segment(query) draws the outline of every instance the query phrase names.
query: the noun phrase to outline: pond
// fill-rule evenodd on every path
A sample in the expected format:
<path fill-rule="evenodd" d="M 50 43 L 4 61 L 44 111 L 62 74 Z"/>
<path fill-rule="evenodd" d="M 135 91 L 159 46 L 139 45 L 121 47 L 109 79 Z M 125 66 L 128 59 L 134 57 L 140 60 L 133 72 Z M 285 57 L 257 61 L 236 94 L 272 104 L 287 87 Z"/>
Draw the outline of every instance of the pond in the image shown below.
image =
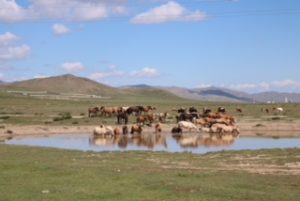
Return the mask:
<path fill-rule="evenodd" d="M 17 137 L 4 141 L 5 144 L 23 145 L 34 146 L 49 147 L 74 150 L 104 152 L 105 151 L 162 151 L 174 153 L 177 152 L 205 153 L 226 150 L 247 150 L 278 148 L 300 148 L 300 138 L 276 138 L 254 137 L 242 137 L 236 138 L 231 135 L 226 135 L 222 137 L 216 136 L 197 134 L 185 134 L 181 136 L 173 136 L 169 134 L 158 135 L 149 133 L 150 134 L 143 134 L 140 136 L 130 136 L 132 135 L 115 137 L 110 136 L 104 137 L 95 137 L 89 134 L 64 134 L 44 136 L 37 136 Z"/>

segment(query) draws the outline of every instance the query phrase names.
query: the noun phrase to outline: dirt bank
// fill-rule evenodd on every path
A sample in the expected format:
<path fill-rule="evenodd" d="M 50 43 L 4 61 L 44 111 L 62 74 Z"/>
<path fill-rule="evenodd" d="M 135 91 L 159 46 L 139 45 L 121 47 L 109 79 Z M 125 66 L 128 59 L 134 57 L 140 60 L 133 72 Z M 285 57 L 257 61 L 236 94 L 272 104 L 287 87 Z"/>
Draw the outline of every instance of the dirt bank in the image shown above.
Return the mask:
<path fill-rule="evenodd" d="M 237 122 L 240 130 L 240 136 L 251 136 L 288 137 L 300 137 L 300 120 L 289 122 L 285 122 L 281 121 L 275 122 L 248 121 Z M 90 133 L 92 133 L 93 129 L 96 125 L 69 126 L 63 125 L 59 126 L 47 125 L 15 125 L 3 124 L 0 128 L 0 138 L 6 138 L 10 136 L 25 135 L 40 135 L 63 134 Z M 162 128 L 164 132 L 169 133 L 174 124 L 163 124 Z M 154 127 L 144 126 L 144 132 L 154 132 Z M 116 127 L 119 125 L 112 125 L 112 127 Z"/>

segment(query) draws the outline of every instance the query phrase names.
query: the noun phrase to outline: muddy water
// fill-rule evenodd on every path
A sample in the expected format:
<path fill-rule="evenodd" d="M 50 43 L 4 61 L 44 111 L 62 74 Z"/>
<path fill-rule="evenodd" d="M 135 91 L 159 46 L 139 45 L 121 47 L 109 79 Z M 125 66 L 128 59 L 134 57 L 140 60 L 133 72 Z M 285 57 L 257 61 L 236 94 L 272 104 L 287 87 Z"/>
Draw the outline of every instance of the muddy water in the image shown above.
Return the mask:
<path fill-rule="evenodd" d="M 171 134 L 163 135 L 157 135 L 149 133 L 151 134 L 143 134 L 140 136 L 130 136 L 132 135 L 117 137 L 97 137 L 87 134 L 67 134 L 61 135 L 17 137 L 4 141 L 3 143 L 8 144 L 36 146 L 87 151 L 140 151 L 153 151 L 180 152 L 203 153 L 227 150 L 238 150 L 253 149 L 251 150 L 266 148 L 264 149 L 273 148 L 300 148 L 300 138 L 274 138 L 252 137 L 242 137 L 236 138 L 230 135 L 227 135 L 222 137 L 197 134 L 185 134 L 181 136 L 172 136 Z"/>

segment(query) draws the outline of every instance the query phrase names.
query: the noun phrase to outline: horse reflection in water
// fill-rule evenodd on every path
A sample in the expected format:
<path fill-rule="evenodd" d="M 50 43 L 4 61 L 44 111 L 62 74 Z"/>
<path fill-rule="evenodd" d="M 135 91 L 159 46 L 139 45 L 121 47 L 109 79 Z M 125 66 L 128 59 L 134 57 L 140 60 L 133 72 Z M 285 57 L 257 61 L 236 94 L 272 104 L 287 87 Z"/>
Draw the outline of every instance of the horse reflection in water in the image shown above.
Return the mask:
<path fill-rule="evenodd" d="M 185 148 L 190 147 L 198 147 L 202 146 L 207 147 L 226 146 L 232 145 L 237 137 L 237 136 L 230 134 L 223 135 L 213 134 L 197 135 L 199 134 L 189 134 L 185 135 L 173 135 L 173 137 L 181 147 Z"/>
<path fill-rule="evenodd" d="M 165 148 L 167 148 L 166 138 L 165 135 L 148 133 L 142 133 L 144 134 L 136 135 L 116 135 L 112 136 L 108 135 L 100 136 L 94 136 L 90 137 L 89 143 L 94 145 L 101 146 L 111 146 L 118 145 L 119 148 L 127 148 L 128 145 L 135 145 L 139 147 L 147 147 L 148 149 L 152 149 L 156 146 L 161 146 Z"/>

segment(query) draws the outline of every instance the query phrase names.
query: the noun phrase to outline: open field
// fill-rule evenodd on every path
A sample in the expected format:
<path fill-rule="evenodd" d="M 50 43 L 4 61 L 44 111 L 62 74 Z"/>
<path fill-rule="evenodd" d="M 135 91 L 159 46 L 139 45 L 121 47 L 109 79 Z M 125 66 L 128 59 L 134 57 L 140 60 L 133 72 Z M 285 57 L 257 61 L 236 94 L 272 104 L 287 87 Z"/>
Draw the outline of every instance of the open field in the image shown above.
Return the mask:
<path fill-rule="evenodd" d="M 12 131 L 12 134 L 25 134 L 52 133 L 81 132 L 91 132 L 93 127 L 101 123 L 113 125 L 116 125 L 116 117 L 101 117 L 89 118 L 87 110 L 89 107 L 100 106 L 119 106 L 142 105 L 151 105 L 157 108 L 156 112 L 168 112 L 169 114 L 165 127 L 167 132 L 176 122 L 175 118 L 176 112 L 173 110 L 182 107 L 194 106 L 199 110 L 205 107 L 215 110 L 220 106 L 225 107 L 228 113 L 236 118 L 241 131 L 241 135 L 268 135 L 268 132 L 276 131 L 281 132 L 285 135 L 299 136 L 300 126 L 300 104 L 247 104 L 227 103 L 205 102 L 177 99 L 167 99 L 163 94 L 153 97 L 150 92 L 146 92 L 138 97 L 126 97 L 122 99 L 82 99 L 62 100 L 44 99 L 32 97 L 20 96 L 4 93 L 0 93 L 0 135 L 5 135 L 6 132 Z M 284 107 L 284 113 L 279 113 L 273 112 L 272 107 Z M 133 124 L 136 120 L 136 116 L 130 116 L 129 122 Z M 241 108 L 243 112 L 239 114 L 236 110 L 237 107 Z M 262 108 L 268 108 L 270 112 L 261 111 Z M 67 114 L 69 118 L 59 118 Z"/>
<path fill-rule="evenodd" d="M 0 165 L 0 200 L 6 201 L 47 200 L 131 200 L 208 200 L 212 201 L 223 200 L 286 200 L 291 201 L 300 199 L 299 187 L 300 179 L 300 153 L 298 149 L 225 152 L 197 155 L 187 153 L 177 154 L 146 152 L 128 152 L 102 153 L 71 151 L 52 149 L 5 145 L 1 144 L 0 149 L 1 156 Z M 175 108 L 195 106 L 197 109 L 210 108 L 215 111 L 219 105 L 226 108 L 228 113 L 236 117 L 242 135 L 274 135 L 274 131 L 282 131 L 280 136 L 290 136 L 299 137 L 300 125 L 300 104 L 267 105 L 263 104 L 238 104 L 201 102 L 178 99 L 169 99 L 160 96 L 153 98 L 150 93 L 138 98 L 114 99 L 85 99 L 61 100 L 45 99 L 4 94 L 0 94 L 0 139 L 16 135 L 23 135 L 61 133 L 79 133 L 92 132 L 93 127 L 101 123 L 116 125 L 116 117 L 108 118 L 100 117 L 88 118 L 87 111 L 88 107 L 101 106 L 151 105 L 156 107 L 158 112 L 166 112 L 171 113 L 163 127 L 167 133 L 175 123 Z M 270 108 L 279 106 L 285 109 L 283 114 L 261 112 L 261 108 Z M 66 115 L 70 117 L 56 121 L 55 118 Z M 242 113 L 235 112 L 237 107 L 243 109 Z M 130 123 L 135 122 L 135 117 L 130 117 Z"/>
<path fill-rule="evenodd" d="M 247 151 L 216 153 L 201 155 L 185 154 L 175 154 L 146 152 L 102 153 L 67 151 L 53 149 L 35 148 L 16 146 L 0 145 L 1 156 L 0 165 L 0 200 L 6 201 L 59 200 L 131 200 L 173 200 L 208 200 L 212 201 L 225 200 L 237 201 L 244 200 L 281 200 L 296 201 L 300 199 L 299 185 L 300 181 L 300 149 Z"/>

